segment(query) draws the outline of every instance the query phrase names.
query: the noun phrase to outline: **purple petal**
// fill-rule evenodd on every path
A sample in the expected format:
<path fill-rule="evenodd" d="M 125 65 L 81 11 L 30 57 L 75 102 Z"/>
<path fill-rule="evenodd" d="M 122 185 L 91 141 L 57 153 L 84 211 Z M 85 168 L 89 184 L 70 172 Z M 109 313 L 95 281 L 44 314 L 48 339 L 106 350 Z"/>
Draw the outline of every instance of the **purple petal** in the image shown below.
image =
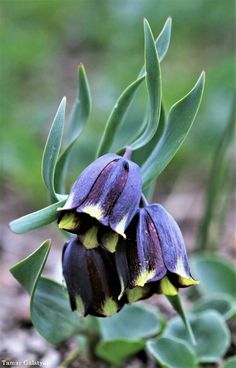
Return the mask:
<path fill-rule="evenodd" d="M 126 161 L 122 159 L 112 161 L 102 170 L 88 195 L 82 204 L 77 208 L 77 212 L 85 212 L 96 218 L 105 226 L 109 226 L 109 217 L 112 210 L 120 195 L 123 190 L 127 180 L 128 176 L 128 165 Z"/>
<path fill-rule="evenodd" d="M 173 218 L 161 205 L 157 204 L 153 204 L 146 207 L 146 209 L 152 219 L 159 237 L 160 243 L 161 248 L 164 261 L 166 268 L 171 272 L 186 278 L 191 278 L 190 273 L 185 245 L 183 237 L 180 229 L 176 222 Z"/>
<path fill-rule="evenodd" d="M 74 209 L 80 205 L 87 196 L 94 184 L 97 178 L 101 172 L 108 164 L 114 160 L 122 158 L 115 154 L 108 154 L 104 155 L 99 158 L 90 164 L 80 175 L 73 185 L 69 196 L 63 208 L 61 209 L 65 210 Z"/>
<path fill-rule="evenodd" d="M 124 237 L 126 237 L 124 233 L 127 227 L 131 221 L 138 209 L 139 204 L 141 196 L 141 175 L 139 166 L 131 161 L 127 161 L 129 168 L 129 174 L 125 185 L 123 190 L 113 208 L 109 220 L 109 224 L 112 229 Z"/>
<path fill-rule="evenodd" d="M 129 241 L 127 247 L 127 254 L 130 271 L 131 283 L 131 287 L 138 286 L 142 287 L 149 281 L 157 281 L 164 277 L 167 271 L 163 261 L 160 245 L 157 233 L 151 218 L 144 208 L 142 208 L 132 223 L 129 231 L 131 231 L 131 240 L 133 237 L 133 241 Z M 136 231 L 136 242 L 132 232 Z"/>

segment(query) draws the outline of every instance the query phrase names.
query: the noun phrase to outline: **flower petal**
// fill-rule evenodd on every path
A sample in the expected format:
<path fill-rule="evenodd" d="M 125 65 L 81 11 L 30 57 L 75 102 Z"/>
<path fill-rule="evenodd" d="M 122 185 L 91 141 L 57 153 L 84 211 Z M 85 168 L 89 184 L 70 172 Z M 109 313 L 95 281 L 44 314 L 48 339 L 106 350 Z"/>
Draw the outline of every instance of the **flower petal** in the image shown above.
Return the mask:
<path fill-rule="evenodd" d="M 141 179 L 141 174 L 140 169 L 138 165 L 131 161 L 127 161 L 129 169 L 129 174 L 124 188 L 119 197 L 119 198 L 112 209 L 111 215 L 109 219 L 109 223 L 110 227 L 124 238 L 126 238 L 125 231 L 138 209 L 139 204 L 141 196 L 141 186 L 142 188 Z"/>
<path fill-rule="evenodd" d="M 162 254 L 158 237 L 156 230 L 150 217 L 145 208 L 142 208 L 136 216 L 131 225 L 127 233 L 130 240 L 127 245 L 127 255 L 129 267 L 130 269 L 131 287 L 139 286 L 142 287 L 149 281 L 156 281 L 162 279 L 165 275 L 167 271 L 163 261 Z"/>
<path fill-rule="evenodd" d="M 102 170 L 93 186 L 85 199 L 82 204 L 77 207 L 77 212 L 85 212 L 94 217 L 101 223 L 106 226 L 109 226 L 109 218 L 112 210 L 115 204 L 118 200 L 120 195 L 124 188 L 129 174 L 129 167 L 127 161 L 121 158 L 119 160 L 115 160 L 111 162 Z"/>
<path fill-rule="evenodd" d="M 74 209 L 80 205 L 84 200 L 87 196 L 94 184 L 97 178 L 103 169 L 112 161 L 121 157 L 115 154 L 108 154 L 104 155 L 99 158 L 93 162 L 82 172 L 73 185 L 71 191 L 67 200 L 64 206 L 59 210 L 65 210 Z"/>
<path fill-rule="evenodd" d="M 186 250 L 184 240 L 180 229 L 176 222 L 173 218 L 161 205 L 157 204 L 153 204 L 146 207 L 146 209 L 152 219 L 159 237 L 160 244 L 163 257 L 165 265 L 168 271 L 176 274 L 184 278 L 188 279 L 191 277 L 190 272 Z"/>

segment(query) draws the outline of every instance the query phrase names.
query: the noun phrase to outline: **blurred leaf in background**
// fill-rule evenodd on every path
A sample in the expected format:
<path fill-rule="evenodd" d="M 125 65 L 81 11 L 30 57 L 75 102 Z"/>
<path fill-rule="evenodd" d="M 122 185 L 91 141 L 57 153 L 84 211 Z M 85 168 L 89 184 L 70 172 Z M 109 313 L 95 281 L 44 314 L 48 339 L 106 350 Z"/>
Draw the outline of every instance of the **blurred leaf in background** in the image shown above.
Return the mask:
<path fill-rule="evenodd" d="M 163 92 L 166 97 L 165 103 L 168 108 L 186 92 L 200 71 L 199 65 L 207 71 L 207 81 L 205 95 L 197 120 L 190 137 L 176 157 L 174 169 L 170 166 L 162 176 L 173 182 L 179 173 L 182 165 L 194 171 L 194 176 L 205 177 L 214 146 L 224 129 L 233 82 L 233 68 L 234 0 L 227 0 L 227 6 L 220 0 L 201 0 L 189 2 L 182 0 L 175 2 L 171 0 L 161 1 L 135 1 L 119 2 L 104 0 L 97 2 L 93 0 L 65 1 L 44 1 L 40 2 L 11 0 L 0 2 L 1 20 L 0 30 L 1 52 L 1 124 L 2 174 L 5 178 L 1 182 L 6 185 L 11 182 L 11 189 L 16 192 L 24 188 L 23 198 L 36 202 L 46 201 L 42 189 L 42 182 L 40 176 L 40 159 L 43 148 L 43 144 L 59 100 L 67 94 L 69 111 L 72 104 L 76 88 L 76 73 L 78 62 L 83 62 L 89 76 L 94 103 L 92 116 L 80 143 L 83 154 L 77 163 L 75 148 L 70 183 L 77 175 L 79 170 L 92 159 L 109 113 L 121 91 L 136 77 L 144 56 L 140 52 L 143 44 L 142 27 L 143 16 L 147 17 L 155 34 L 159 33 L 168 15 L 173 17 L 173 36 L 169 52 L 162 69 L 164 83 Z M 135 130 L 144 113 L 145 100 L 144 91 L 141 90 L 134 108 L 127 117 L 123 132 L 133 126 Z M 35 189 L 39 195 L 34 195 Z"/>

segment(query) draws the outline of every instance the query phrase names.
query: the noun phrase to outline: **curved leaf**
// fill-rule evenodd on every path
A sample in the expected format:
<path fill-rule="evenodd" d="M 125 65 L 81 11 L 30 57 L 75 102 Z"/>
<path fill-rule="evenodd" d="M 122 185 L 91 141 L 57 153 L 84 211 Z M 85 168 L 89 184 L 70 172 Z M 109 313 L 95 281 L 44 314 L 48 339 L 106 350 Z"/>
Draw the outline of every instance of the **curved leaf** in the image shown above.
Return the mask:
<path fill-rule="evenodd" d="M 54 177 L 56 164 L 61 145 L 64 125 L 65 116 L 66 98 L 64 97 L 61 102 L 58 109 L 56 114 L 48 136 L 46 144 L 44 150 L 42 160 L 42 176 L 45 184 L 53 200 L 57 200 L 57 197 L 54 186 Z"/>
<path fill-rule="evenodd" d="M 29 256 L 22 260 L 11 268 L 10 271 L 23 288 L 25 288 L 30 295 L 33 295 L 38 279 L 43 269 L 49 253 L 51 245 L 51 240 L 45 240 L 38 249 Z"/>
<path fill-rule="evenodd" d="M 65 189 L 64 184 L 68 162 L 69 157 L 73 146 L 78 139 L 85 126 L 90 114 L 91 110 L 91 97 L 89 85 L 87 78 L 86 72 L 84 67 L 81 63 L 78 68 L 78 78 L 77 97 L 72 110 L 69 121 L 68 126 L 68 131 L 66 137 L 66 146 L 64 150 L 60 154 L 56 164 L 55 175 L 54 181 L 56 190 L 59 193 L 65 193 Z"/>
<path fill-rule="evenodd" d="M 172 159 L 184 141 L 190 129 L 195 118 L 200 105 L 204 87 L 205 78 L 205 74 L 203 71 L 192 90 L 182 99 L 172 106 L 168 116 L 166 128 L 159 142 L 143 165 L 141 169 L 142 170 L 143 184 L 145 187 L 156 178 L 157 178 Z"/>
<path fill-rule="evenodd" d="M 146 69 L 144 65 L 139 74 L 137 79 L 128 86 L 122 93 L 118 99 L 110 115 L 106 124 L 104 132 L 100 142 L 96 157 L 98 157 L 108 152 L 111 147 L 114 140 L 115 135 L 123 120 L 133 99 L 138 88 L 141 83 L 145 78 L 146 74 Z M 171 18 L 168 18 L 164 25 L 162 30 L 155 42 L 156 53 L 159 55 L 159 59 L 161 62 L 164 58 L 168 50 L 170 42 L 171 30 L 171 26 L 172 22 Z M 139 130 L 142 131 L 142 129 Z"/>
<path fill-rule="evenodd" d="M 138 149 L 144 146 L 151 140 L 155 133 L 157 129 L 160 115 L 161 107 L 161 77 L 160 64 L 158 58 L 157 52 L 153 35 L 150 26 L 145 18 L 144 24 L 145 46 L 145 59 L 146 77 L 146 81 L 148 93 L 149 101 L 149 106 L 148 115 L 149 117 L 147 125 L 143 133 L 131 146 L 132 150 Z"/>
<path fill-rule="evenodd" d="M 159 339 L 154 341 L 147 341 L 147 349 L 151 354 L 158 362 L 162 367 L 169 368 L 196 368 L 198 367 L 196 355 L 190 346 L 184 342 L 180 340 L 172 338 L 167 338 L 163 337 Z"/>
<path fill-rule="evenodd" d="M 168 17 L 164 25 L 162 30 L 159 35 L 155 41 L 156 48 L 159 60 L 161 62 L 164 58 L 168 50 L 170 43 L 171 34 L 172 22 L 172 18 L 170 17 Z M 139 78 L 140 77 L 144 76 L 146 72 L 145 67 L 146 66 L 143 66 L 139 74 Z"/>
<path fill-rule="evenodd" d="M 63 206 L 66 200 L 67 199 L 64 199 L 42 209 L 19 218 L 11 222 L 10 223 L 9 225 L 12 231 L 18 234 L 22 234 L 36 229 L 46 225 L 54 221 L 58 218 L 58 214 L 57 209 L 58 208 Z"/>
<path fill-rule="evenodd" d="M 19 283 L 27 290 L 31 297 L 30 305 L 32 321 L 36 329 L 47 341 L 53 344 L 61 343 L 70 337 L 78 333 L 82 325 L 82 323 L 77 313 L 74 313 L 70 310 L 68 297 L 66 292 L 60 284 L 46 278 L 40 277 L 50 250 L 50 242 L 48 239 L 32 254 L 11 268 L 10 271 Z"/>
<path fill-rule="evenodd" d="M 116 105 L 115 105 L 107 122 L 100 144 L 97 152 L 96 157 L 98 157 L 108 152 L 112 144 L 115 135 L 125 116 L 137 90 L 141 83 L 144 79 L 144 77 L 138 79 L 128 86 L 118 99 Z"/>

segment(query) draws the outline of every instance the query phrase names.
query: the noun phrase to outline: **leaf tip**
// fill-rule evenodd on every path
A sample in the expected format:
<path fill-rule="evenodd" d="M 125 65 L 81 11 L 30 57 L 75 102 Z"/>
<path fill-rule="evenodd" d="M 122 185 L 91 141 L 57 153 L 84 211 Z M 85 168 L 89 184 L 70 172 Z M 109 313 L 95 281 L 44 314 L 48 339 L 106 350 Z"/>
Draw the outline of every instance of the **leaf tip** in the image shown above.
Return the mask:
<path fill-rule="evenodd" d="M 66 97 L 65 95 L 62 99 L 61 103 L 63 106 L 63 108 L 66 104 Z"/>
<path fill-rule="evenodd" d="M 150 25 L 147 19 L 147 18 L 144 17 L 143 22 L 144 26 L 144 30 L 148 30 L 147 29 L 149 30 L 150 29 Z"/>
<path fill-rule="evenodd" d="M 18 233 L 15 228 L 15 220 L 11 221 L 8 225 L 11 231 L 17 234 Z"/>

